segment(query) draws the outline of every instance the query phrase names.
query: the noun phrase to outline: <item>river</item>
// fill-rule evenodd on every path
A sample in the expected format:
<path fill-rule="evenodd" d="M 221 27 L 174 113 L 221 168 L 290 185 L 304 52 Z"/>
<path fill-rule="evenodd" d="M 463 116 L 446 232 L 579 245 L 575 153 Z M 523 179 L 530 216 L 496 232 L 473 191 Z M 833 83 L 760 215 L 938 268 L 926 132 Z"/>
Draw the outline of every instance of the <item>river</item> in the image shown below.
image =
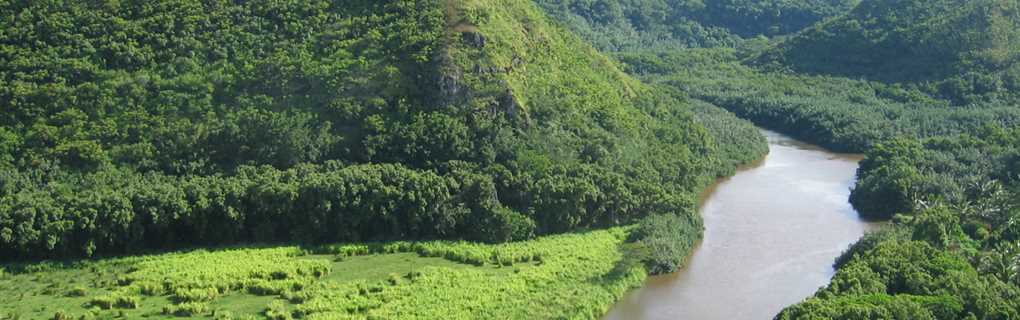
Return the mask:
<path fill-rule="evenodd" d="M 770 154 L 758 163 L 738 171 L 733 177 L 722 180 L 705 193 L 700 210 L 706 225 L 704 239 L 691 256 L 686 267 L 675 274 L 650 277 L 642 288 L 632 291 L 613 307 L 605 319 L 771 319 L 786 306 L 799 302 L 827 283 L 834 274 L 832 263 L 837 256 L 867 231 L 877 228 L 878 224 L 862 221 L 847 201 L 861 156 L 831 153 L 771 131 L 764 131 L 770 147 Z"/>

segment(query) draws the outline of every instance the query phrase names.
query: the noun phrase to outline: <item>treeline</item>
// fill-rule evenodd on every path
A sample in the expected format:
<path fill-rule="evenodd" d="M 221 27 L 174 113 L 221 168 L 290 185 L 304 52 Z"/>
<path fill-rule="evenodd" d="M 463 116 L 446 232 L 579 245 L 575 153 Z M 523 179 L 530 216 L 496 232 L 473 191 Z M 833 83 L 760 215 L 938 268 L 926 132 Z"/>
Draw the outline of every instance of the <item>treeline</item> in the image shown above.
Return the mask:
<path fill-rule="evenodd" d="M 538 179 L 512 179 L 508 171 L 486 176 L 457 168 L 445 175 L 389 164 L 345 166 L 329 163 L 322 166 L 306 165 L 283 171 L 268 166 L 240 168 L 235 176 L 196 176 L 178 177 L 111 170 L 90 175 L 40 181 L 35 176 L 5 177 L 0 212 L 4 256 L 88 256 L 98 252 L 107 253 L 130 252 L 144 249 L 245 242 L 297 241 L 307 243 L 456 237 L 493 242 L 527 239 L 538 233 L 560 232 L 581 227 L 600 227 L 632 222 L 646 212 L 673 213 L 690 209 L 692 199 L 656 198 L 663 192 L 650 185 L 637 186 L 618 174 L 594 170 L 563 172 Z M 529 217 L 503 206 L 496 197 L 499 190 L 520 200 Z"/>
<path fill-rule="evenodd" d="M 409 139 L 415 122 L 443 122 L 431 141 L 457 151 L 465 151 L 466 129 L 461 118 L 424 112 L 395 112 L 410 105 L 424 105 L 429 86 L 416 80 L 429 66 L 427 58 L 443 35 L 443 12 L 425 1 L 357 2 L 338 8 L 326 2 L 235 3 L 182 1 L 124 1 L 103 3 L 11 2 L 0 4 L 6 22 L 2 34 L 5 59 L 0 59 L 0 103 L 11 108 L 2 118 L 4 207 L 0 243 L 5 258 L 74 256 L 121 252 L 127 247 L 185 239 L 180 245 L 251 237 L 260 221 L 241 219 L 246 213 L 236 212 L 227 199 L 248 192 L 229 188 L 243 185 L 244 178 L 234 178 L 244 166 L 261 165 L 285 170 L 309 163 L 323 163 L 328 159 L 347 165 L 392 156 L 385 147 L 368 143 L 382 134 L 378 129 L 390 129 Z M 223 228 L 228 221 L 256 223 L 225 228 L 223 232 L 203 226 Z M 421 26 L 420 30 L 407 30 L 406 25 Z"/>
<path fill-rule="evenodd" d="M 1020 179 L 1020 141 L 1017 134 L 1018 130 L 1007 130 L 994 126 L 989 126 L 955 137 L 939 137 L 920 141 L 909 139 L 899 139 L 880 144 L 869 150 L 867 159 L 862 162 L 858 175 L 860 180 L 850 199 L 863 214 L 883 218 L 890 218 L 897 213 L 911 212 L 920 203 L 928 205 L 941 202 L 953 204 L 976 204 L 1004 191 L 1003 185 L 1011 185 Z M 998 219 L 993 225 L 1000 225 L 1008 220 Z"/>
<path fill-rule="evenodd" d="M 720 163 L 714 166 L 722 171 L 717 173 L 719 177 L 732 176 L 735 172 L 736 168 L 759 160 L 770 152 L 766 138 L 760 133 L 760 129 L 750 121 L 739 118 L 734 114 L 722 108 L 700 100 L 690 99 L 691 110 L 695 115 L 695 119 L 710 132 L 716 142 Z M 677 89 L 667 86 L 660 86 L 660 90 L 668 91 Z"/>
<path fill-rule="evenodd" d="M 709 26 L 721 27 L 745 38 L 761 35 L 770 37 L 795 33 L 829 17 L 838 16 L 853 8 L 860 0 L 771 0 L 765 1 L 743 0 L 729 0 L 713 1 L 689 0 L 685 2 L 687 8 L 694 9 L 684 13 L 684 16 Z"/>
<path fill-rule="evenodd" d="M 777 0 L 763 1 L 729 0 L 713 1 L 691 0 L 541 0 L 536 2 L 558 21 L 596 46 L 602 51 L 619 51 L 668 50 L 707 47 L 735 47 L 745 38 L 791 34 L 825 18 L 838 15 L 850 9 L 857 2 L 853 0 L 825 1 L 819 0 Z"/>

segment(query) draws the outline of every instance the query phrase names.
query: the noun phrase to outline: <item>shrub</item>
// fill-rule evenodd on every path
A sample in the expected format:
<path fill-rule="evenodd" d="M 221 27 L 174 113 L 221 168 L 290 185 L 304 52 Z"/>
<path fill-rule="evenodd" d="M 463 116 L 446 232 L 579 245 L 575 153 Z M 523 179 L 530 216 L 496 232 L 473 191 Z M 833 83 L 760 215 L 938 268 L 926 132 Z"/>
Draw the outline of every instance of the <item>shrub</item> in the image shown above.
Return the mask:
<path fill-rule="evenodd" d="M 72 316 L 68 314 L 63 311 L 56 311 L 52 318 L 54 320 L 72 320 L 73 318 Z"/>
<path fill-rule="evenodd" d="M 632 236 L 646 251 L 646 265 L 650 274 L 660 274 L 674 272 L 682 266 L 697 240 L 701 238 L 702 228 L 698 216 L 692 215 L 657 214 L 642 219 Z"/>
<path fill-rule="evenodd" d="M 214 310 L 213 313 L 213 319 L 216 320 L 233 320 L 234 318 L 233 314 L 231 312 L 227 311 L 218 310 Z"/>
<path fill-rule="evenodd" d="M 87 289 L 83 287 L 75 287 L 67 292 L 65 296 L 72 297 L 83 297 L 87 295 Z"/>
<path fill-rule="evenodd" d="M 289 320 L 293 319 L 293 315 L 287 309 L 283 302 L 279 301 L 274 301 L 270 303 L 265 312 L 265 314 L 269 319 L 276 320 Z"/>
<path fill-rule="evenodd" d="M 94 297 L 89 301 L 88 305 L 93 307 L 97 307 L 104 310 L 112 309 L 116 302 L 116 298 L 109 296 L 102 296 L 100 297 Z"/>
<path fill-rule="evenodd" d="M 116 298 L 115 307 L 125 309 L 137 309 L 140 305 L 140 301 L 139 297 L 133 296 L 120 296 Z"/>
<path fill-rule="evenodd" d="M 220 293 L 217 288 L 195 288 L 193 289 L 183 288 L 174 289 L 174 293 L 172 299 L 178 302 L 198 302 L 211 301 L 219 297 Z"/>
<path fill-rule="evenodd" d="M 492 259 L 494 262 L 500 266 L 512 266 L 515 262 L 512 254 L 505 252 L 501 250 L 497 250 L 493 252 Z"/>
<path fill-rule="evenodd" d="M 286 291 L 287 286 L 283 283 L 279 281 L 270 281 L 262 279 L 253 279 L 246 284 L 246 290 L 251 294 L 262 296 L 278 295 Z"/>
<path fill-rule="evenodd" d="M 396 285 L 400 284 L 401 280 L 401 276 L 400 275 L 395 273 L 392 273 L 388 275 L 387 282 L 391 285 Z"/>
<path fill-rule="evenodd" d="M 208 312 L 209 308 L 207 303 L 201 302 L 188 302 L 175 305 L 165 305 L 163 308 L 163 314 L 184 317 L 197 316 Z"/>
<path fill-rule="evenodd" d="M 140 305 L 140 301 L 139 297 L 133 296 L 127 296 L 115 294 L 92 298 L 87 305 L 91 307 L 95 307 L 104 310 L 115 308 L 130 309 L 137 309 Z"/>
<path fill-rule="evenodd" d="M 161 284 L 153 282 L 148 282 L 135 285 L 141 294 L 149 296 L 157 296 L 165 294 L 165 286 Z"/>

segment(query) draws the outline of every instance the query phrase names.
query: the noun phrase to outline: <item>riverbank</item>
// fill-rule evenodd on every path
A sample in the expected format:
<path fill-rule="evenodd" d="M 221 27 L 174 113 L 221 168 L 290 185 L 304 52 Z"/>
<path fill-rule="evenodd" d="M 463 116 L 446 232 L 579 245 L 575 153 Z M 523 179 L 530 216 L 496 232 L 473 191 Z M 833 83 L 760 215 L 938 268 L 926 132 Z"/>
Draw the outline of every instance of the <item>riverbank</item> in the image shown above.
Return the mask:
<path fill-rule="evenodd" d="M 687 266 L 678 273 L 648 278 L 644 287 L 627 294 L 605 318 L 610 319 L 755 319 L 770 318 L 786 306 L 809 296 L 828 281 L 834 273 L 832 262 L 847 246 L 878 225 L 862 221 L 846 201 L 861 155 L 832 153 L 774 132 L 764 131 L 768 138 L 771 151 L 767 157 L 753 166 L 743 168 L 733 177 L 722 179 L 700 205 L 706 228 L 704 239 L 694 252 Z"/>

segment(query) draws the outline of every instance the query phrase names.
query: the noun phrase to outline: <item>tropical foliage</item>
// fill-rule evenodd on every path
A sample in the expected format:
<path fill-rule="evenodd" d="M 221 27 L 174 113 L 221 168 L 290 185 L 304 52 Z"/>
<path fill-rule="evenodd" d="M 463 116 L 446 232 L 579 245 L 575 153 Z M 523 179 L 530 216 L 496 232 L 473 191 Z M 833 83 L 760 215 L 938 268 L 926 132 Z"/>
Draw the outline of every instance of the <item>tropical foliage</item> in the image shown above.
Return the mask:
<path fill-rule="evenodd" d="M 0 318 L 164 317 L 168 316 L 302 318 L 596 318 L 647 274 L 676 271 L 701 235 L 695 197 L 710 181 L 766 154 L 763 137 L 744 119 L 840 151 L 866 152 L 850 202 L 866 217 L 892 220 L 888 229 L 866 236 L 836 261 L 837 275 L 810 299 L 786 309 L 778 318 L 1005 319 L 1020 318 L 1020 202 L 1020 108 L 1020 95 L 1020 7 L 1013 0 L 862 1 L 526 0 L 254 1 L 126 0 L 118 1 L 0 1 L 0 227 L 0 260 L 94 257 L 205 246 L 263 243 L 278 245 L 77 261 L 6 263 L 0 273 Z"/>
<path fill-rule="evenodd" d="M 623 52 L 615 54 L 628 72 L 656 85 L 674 88 L 705 104 L 719 106 L 756 123 L 838 151 L 866 152 L 850 201 L 865 218 L 893 220 L 886 230 L 867 236 L 836 261 L 837 273 L 830 284 L 811 298 L 784 310 L 779 319 L 1010 319 L 1019 317 L 1018 260 L 1017 198 L 1020 110 L 1011 78 L 1015 68 L 1017 18 L 1016 1 L 875 1 L 865 1 L 844 15 L 820 23 L 792 37 L 764 45 L 747 42 L 737 47 L 654 52 Z"/>
<path fill-rule="evenodd" d="M 717 49 L 658 54 L 620 54 L 628 70 L 641 74 L 647 79 L 686 90 L 694 97 L 725 108 L 758 123 L 838 150 L 866 151 L 850 201 L 867 218 L 893 220 L 887 229 L 867 236 L 836 260 L 838 271 L 831 283 L 806 301 L 783 310 L 778 319 L 877 319 L 1010 319 L 1020 317 L 1018 266 L 1017 158 L 1020 151 L 1015 91 L 1009 85 L 1017 48 L 1014 44 L 1015 1 L 864 1 L 848 14 L 819 24 L 760 53 Z"/>
<path fill-rule="evenodd" d="M 837 151 L 865 152 L 875 143 L 901 137 L 918 139 L 977 132 L 987 125 L 1014 126 L 1020 124 L 1020 109 L 1009 103 L 986 103 L 961 106 L 909 86 L 837 77 L 770 72 L 763 72 L 741 63 L 741 52 L 730 49 L 698 49 L 679 52 L 647 53 L 622 53 L 617 55 L 624 64 L 626 70 L 647 80 L 686 91 L 690 96 L 724 108 L 758 124 Z"/>
<path fill-rule="evenodd" d="M 1016 103 L 1017 77 L 1020 67 L 1016 64 L 1020 46 L 1020 4 L 1012 0 L 976 0 L 900 1 L 864 0 L 846 15 L 811 27 L 793 38 L 781 43 L 758 59 L 760 63 L 775 64 L 801 72 L 831 74 L 871 79 L 892 83 L 904 83 L 940 97 L 962 104 L 1004 100 Z"/>
<path fill-rule="evenodd" d="M 12 1 L 0 3 L 0 91 L 0 210 L 0 254 L 5 259 L 95 256 L 191 246 L 257 242 L 323 242 L 410 239 L 465 239 L 493 242 L 527 239 L 539 235 L 633 223 L 650 214 L 693 215 L 693 195 L 715 177 L 750 157 L 731 158 L 698 121 L 732 123 L 750 137 L 725 138 L 762 146 L 749 126 L 725 113 L 714 113 L 720 120 L 693 117 L 682 95 L 660 93 L 622 73 L 614 62 L 555 25 L 528 1 L 442 1 L 438 0 L 249 2 L 167 0 L 102 2 Z"/>
<path fill-rule="evenodd" d="M 557 20 L 601 50 L 608 51 L 627 51 L 658 50 L 724 46 L 729 47 L 737 46 L 743 38 L 784 35 L 796 32 L 820 20 L 843 13 L 855 4 L 857 0 L 770 0 L 766 1 L 728 0 L 705 1 L 701 0 L 537 0 L 538 4 Z"/>
<path fill-rule="evenodd" d="M 216 249 L 69 263 L 38 263 L 8 266 L 9 271 L 0 278 L 0 318 L 26 319 L 60 318 L 163 318 L 187 316 L 221 319 L 267 318 L 277 319 L 456 318 L 498 317 L 515 314 L 526 318 L 571 318 L 596 319 L 629 289 L 641 284 L 647 274 L 639 261 L 625 259 L 623 248 L 629 229 L 615 228 L 600 231 L 552 236 L 530 241 L 496 245 L 456 242 L 405 242 L 327 245 L 307 248 L 283 247 Z"/>

